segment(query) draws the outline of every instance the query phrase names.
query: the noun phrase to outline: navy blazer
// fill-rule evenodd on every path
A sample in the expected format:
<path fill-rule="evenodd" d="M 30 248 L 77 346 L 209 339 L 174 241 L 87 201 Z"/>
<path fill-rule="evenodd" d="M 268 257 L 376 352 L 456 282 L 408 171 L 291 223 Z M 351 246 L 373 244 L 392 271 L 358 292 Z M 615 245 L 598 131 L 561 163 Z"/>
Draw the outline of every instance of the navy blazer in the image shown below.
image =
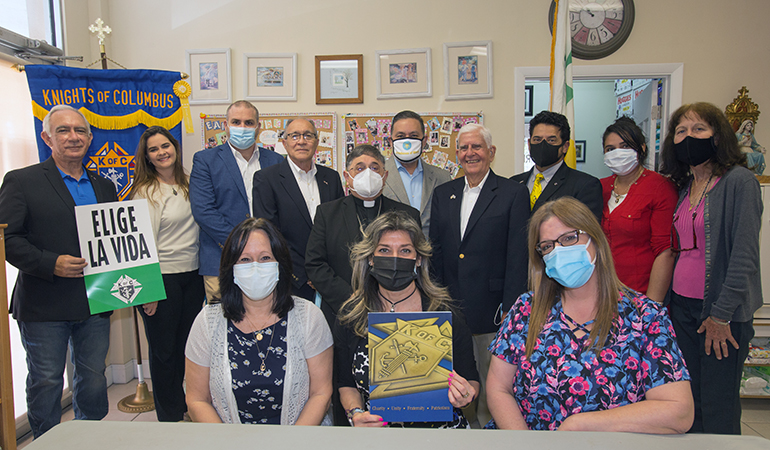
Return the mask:
<path fill-rule="evenodd" d="M 433 197 L 430 237 L 433 247 L 431 266 L 434 277 L 449 289 L 451 296 L 458 301 L 473 334 L 497 332 L 495 318 L 505 314 L 519 295 L 527 291 L 527 223 L 530 216 L 529 195 L 526 189 L 517 183 L 496 175 L 491 170 L 472 211 L 464 235 L 460 237 L 461 206 L 465 184 L 463 177 L 436 187 Z"/>
<path fill-rule="evenodd" d="M 234 227 L 250 216 L 251 210 L 242 176 L 228 143 L 216 147 L 199 151 L 194 155 L 190 179 L 189 195 L 192 213 L 200 229 L 199 274 L 206 276 L 218 276 L 221 254 L 225 241 Z M 270 149 L 259 148 L 259 160 L 261 169 L 280 163 L 284 158 Z"/>
<path fill-rule="evenodd" d="M 84 278 L 64 278 L 53 275 L 56 261 L 61 254 L 81 257 L 75 214 L 75 203 L 53 159 L 49 158 L 44 162 L 6 173 L 0 192 L 0 223 L 7 223 L 5 247 L 7 260 L 20 271 L 12 295 L 11 309 L 14 318 L 19 321 L 80 321 L 91 316 L 87 300 Z M 98 203 L 118 201 L 114 183 L 85 169 L 92 184 Z"/>
<path fill-rule="evenodd" d="M 322 297 L 323 301 L 330 306 L 335 314 L 352 293 L 351 281 L 352 277 L 352 269 L 349 248 L 362 238 L 353 195 L 320 205 L 317 210 L 315 220 L 307 245 L 305 260 L 305 265 L 308 277 Z M 420 224 L 420 212 L 413 207 L 382 196 L 381 213 L 393 210 L 405 211 Z"/>
<path fill-rule="evenodd" d="M 293 268 L 293 284 L 296 289 L 302 288 L 308 281 L 305 269 L 305 251 L 313 223 L 306 204 L 288 160 L 287 158 L 281 163 L 255 173 L 253 181 L 253 217 L 267 219 L 277 226 L 285 238 L 291 253 Z M 317 172 L 315 177 L 319 192 L 321 204 L 344 196 L 339 174 L 326 166 L 316 165 Z"/>
<path fill-rule="evenodd" d="M 583 172 L 570 168 L 566 163 L 562 163 L 537 200 L 532 211 L 533 213 L 546 202 L 566 196 L 571 196 L 585 204 L 595 215 L 601 225 L 603 206 L 602 186 L 599 179 Z M 515 181 L 522 184 L 525 188 L 534 168 L 510 178 Z"/>

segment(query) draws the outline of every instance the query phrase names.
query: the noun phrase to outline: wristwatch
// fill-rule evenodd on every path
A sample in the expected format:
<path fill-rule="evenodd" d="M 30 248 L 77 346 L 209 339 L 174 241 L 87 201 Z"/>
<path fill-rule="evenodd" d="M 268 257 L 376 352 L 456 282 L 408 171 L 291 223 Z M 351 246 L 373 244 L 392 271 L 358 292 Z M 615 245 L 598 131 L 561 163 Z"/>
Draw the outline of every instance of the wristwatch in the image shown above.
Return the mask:
<path fill-rule="evenodd" d="M 351 427 L 355 426 L 354 425 L 353 421 L 353 417 L 355 414 L 367 412 L 365 410 L 359 407 L 356 407 L 346 410 L 346 415 Z"/>

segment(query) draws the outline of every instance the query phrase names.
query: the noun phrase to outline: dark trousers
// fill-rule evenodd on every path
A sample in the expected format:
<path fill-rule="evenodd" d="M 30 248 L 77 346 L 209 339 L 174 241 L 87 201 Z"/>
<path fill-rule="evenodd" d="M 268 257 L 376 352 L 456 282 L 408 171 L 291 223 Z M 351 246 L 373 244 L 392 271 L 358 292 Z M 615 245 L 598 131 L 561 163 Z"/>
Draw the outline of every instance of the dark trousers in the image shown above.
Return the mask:
<path fill-rule="evenodd" d="M 162 274 L 167 298 L 158 302 L 157 310 L 153 316 L 147 316 L 141 307 L 137 308 L 142 315 L 149 347 L 149 357 L 155 407 L 158 420 L 162 422 L 177 422 L 183 420 L 183 415 L 187 410 L 183 386 L 185 367 L 185 346 L 190 329 L 197 315 L 201 311 L 205 293 L 203 279 L 196 271 L 172 274 Z"/>
<path fill-rule="evenodd" d="M 670 312 L 678 343 L 691 376 L 691 384 L 695 407 L 695 417 L 693 425 L 689 432 L 694 433 L 729 434 L 741 434 L 741 407 L 739 391 L 744 362 L 748 354 L 750 341 L 754 335 L 752 322 L 731 322 L 730 326 L 732 335 L 739 345 L 738 351 L 728 341 L 728 356 L 717 361 L 712 348 L 710 357 L 705 354 L 705 332 L 698 335 L 697 331 L 703 321 L 700 317 L 703 309 L 703 300 L 684 297 L 672 292 Z"/>

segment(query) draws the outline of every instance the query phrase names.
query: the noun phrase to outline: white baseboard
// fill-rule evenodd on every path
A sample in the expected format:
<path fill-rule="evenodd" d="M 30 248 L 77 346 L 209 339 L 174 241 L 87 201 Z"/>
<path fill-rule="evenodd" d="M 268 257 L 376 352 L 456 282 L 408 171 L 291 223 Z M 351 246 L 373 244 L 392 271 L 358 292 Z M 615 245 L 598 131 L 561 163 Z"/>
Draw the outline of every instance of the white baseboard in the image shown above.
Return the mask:
<path fill-rule="evenodd" d="M 114 364 L 106 367 L 105 374 L 108 386 L 115 384 L 124 384 L 138 377 L 137 367 L 135 358 L 124 364 Z M 145 379 L 150 379 L 149 360 L 143 360 L 142 369 L 143 375 Z"/>

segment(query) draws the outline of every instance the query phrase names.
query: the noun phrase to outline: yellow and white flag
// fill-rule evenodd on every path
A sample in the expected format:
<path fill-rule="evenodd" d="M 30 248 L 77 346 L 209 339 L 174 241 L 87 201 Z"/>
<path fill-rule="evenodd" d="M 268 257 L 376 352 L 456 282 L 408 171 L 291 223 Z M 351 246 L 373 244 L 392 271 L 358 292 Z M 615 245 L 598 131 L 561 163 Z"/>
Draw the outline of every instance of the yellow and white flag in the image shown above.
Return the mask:
<path fill-rule="evenodd" d="M 575 168 L 576 160 L 574 141 L 574 113 L 573 90 L 572 63 L 571 34 L 569 20 L 570 0 L 555 0 L 555 8 L 551 49 L 550 72 L 550 99 L 549 110 L 565 115 L 569 121 L 571 130 L 570 143 L 570 149 L 564 159 L 570 168 Z"/>

